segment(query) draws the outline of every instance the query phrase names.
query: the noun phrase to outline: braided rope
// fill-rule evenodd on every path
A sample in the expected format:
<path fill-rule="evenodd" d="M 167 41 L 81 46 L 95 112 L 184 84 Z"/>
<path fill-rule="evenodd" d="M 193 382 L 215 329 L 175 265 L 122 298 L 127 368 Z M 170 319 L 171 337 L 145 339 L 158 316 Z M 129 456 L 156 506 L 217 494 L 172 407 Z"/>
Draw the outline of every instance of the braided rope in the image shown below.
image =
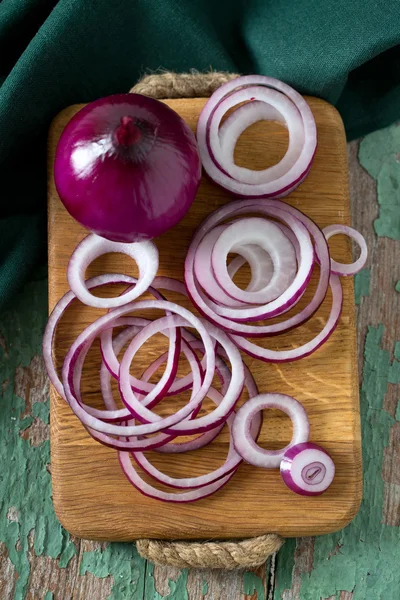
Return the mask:
<path fill-rule="evenodd" d="M 201 73 L 193 69 L 190 73 L 159 72 L 145 75 L 140 81 L 133 86 L 130 92 L 142 94 L 156 98 L 178 98 L 209 97 L 218 88 L 224 83 L 238 77 L 238 74 L 223 72 L 210 71 L 205 73 Z"/>
<path fill-rule="evenodd" d="M 268 557 L 279 550 L 283 543 L 282 539 L 273 533 L 239 541 L 185 542 L 176 541 L 170 542 L 150 540 L 137 540 L 137 549 L 141 556 L 159 565 L 167 565 L 182 568 L 204 568 L 233 570 L 258 567 L 264 563 Z"/>

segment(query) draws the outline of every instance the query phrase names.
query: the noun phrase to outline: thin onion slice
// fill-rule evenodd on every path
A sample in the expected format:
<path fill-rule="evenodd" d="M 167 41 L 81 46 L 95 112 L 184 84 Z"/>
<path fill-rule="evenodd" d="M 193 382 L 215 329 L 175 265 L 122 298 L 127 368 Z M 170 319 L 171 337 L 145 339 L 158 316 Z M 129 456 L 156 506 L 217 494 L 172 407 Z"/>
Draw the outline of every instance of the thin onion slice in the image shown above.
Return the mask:
<path fill-rule="evenodd" d="M 348 264 L 339 263 L 331 258 L 331 272 L 340 276 L 352 276 L 359 272 L 364 266 L 368 257 L 368 248 L 365 239 L 361 233 L 349 226 L 338 224 L 334 225 L 330 225 L 324 228 L 323 233 L 328 241 L 331 237 L 338 234 L 343 234 L 348 236 L 352 239 L 359 245 L 361 252 L 359 257 L 355 262 Z"/>
<path fill-rule="evenodd" d="M 308 441 L 309 435 L 309 424 L 306 412 L 302 405 L 296 400 L 290 396 L 276 393 L 271 393 L 267 394 L 261 394 L 252 398 L 241 407 L 236 414 L 232 430 L 233 439 L 236 449 L 243 459 L 250 464 L 263 468 L 278 468 L 286 451 L 294 445 Z M 261 411 L 268 408 L 280 410 L 288 415 L 292 421 L 293 427 L 293 434 L 291 442 L 286 446 L 279 450 L 266 450 L 257 445 L 250 433 L 250 428 L 254 417 Z"/>
<path fill-rule="evenodd" d="M 310 108 L 304 98 L 288 85 L 270 77 L 250 75 L 234 80 L 220 87 L 211 97 L 200 114 L 197 129 L 197 138 L 203 166 L 208 175 L 219 185 L 231 192 L 241 196 L 258 197 L 280 197 L 290 192 L 304 179 L 310 168 L 316 149 L 317 139 L 315 122 Z M 253 171 L 234 165 L 233 150 L 239 136 L 248 126 L 257 121 L 267 119 L 276 119 L 277 112 L 286 123 L 289 131 L 289 146 L 286 155 L 278 164 L 263 171 Z M 228 110 L 244 102 L 249 102 L 243 107 L 237 108 L 227 120 L 227 125 L 219 127 L 222 119 Z M 268 108 L 263 108 L 261 103 L 265 104 Z"/>
<path fill-rule="evenodd" d="M 329 285 L 330 259 L 328 247 L 325 237 L 322 232 L 314 222 L 298 210 L 282 202 L 267 200 L 260 201 L 247 199 L 233 202 L 220 208 L 209 216 L 196 233 L 189 248 L 185 263 L 185 283 L 190 298 L 197 308 L 208 320 L 225 330 L 240 336 L 253 337 L 263 337 L 269 335 L 276 335 L 299 325 L 307 320 L 313 315 L 324 300 Z M 228 218 L 241 216 L 250 212 L 255 212 L 281 218 L 288 213 L 304 225 L 312 236 L 321 264 L 319 281 L 313 298 L 309 304 L 297 314 L 279 323 L 257 326 L 231 320 L 233 315 L 222 316 L 220 306 L 212 302 L 200 288 L 196 280 L 193 267 L 196 250 L 200 241 L 205 233 Z M 308 278 L 300 289 L 297 301 L 304 291 Z M 285 312 L 288 307 L 281 308 L 281 313 Z M 263 318 L 262 313 L 258 318 Z"/>
<path fill-rule="evenodd" d="M 237 469 L 242 460 L 240 456 L 236 451 L 230 437 L 230 444 L 228 454 L 223 465 L 213 471 L 201 476 L 180 478 L 168 476 L 154 466 L 146 456 L 141 452 L 133 452 L 132 454 L 136 462 L 143 470 L 157 481 L 170 487 L 186 489 L 191 489 L 205 486 L 227 475 Z M 211 387 L 206 395 L 217 405 L 219 405 L 223 397 L 215 388 Z M 231 414 L 227 419 L 226 423 L 231 431 L 234 416 Z M 259 429 L 259 423 L 252 427 L 255 432 L 255 436 Z"/>
<path fill-rule="evenodd" d="M 162 501 L 176 503 L 185 503 L 197 501 L 205 498 L 213 494 L 224 486 L 231 478 L 235 471 L 233 471 L 228 475 L 208 485 L 188 491 L 175 493 L 161 491 L 144 481 L 137 472 L 133 466 L 128 452 L 119 452 L 118 455 L 120 464 L 123 471 L 130 483 L 144 495 Z"/>
<path fill-rule="evenodd" d="M 111 435 L 127 436 L 136 435 L 145 435 L 160 431 L 177 423 L 189 415 L 205 395 L 211 384 L 214 372 L 215 362 L 213 343 L 206 329 L 200 320 L 186 309 L 170 302 L 153 300 L 148 300 L 129 303 L 122 307 L 117 308 L 98 319 L 84 330 L 73 343 L 66 356 L 63 367 L 63 380 L 65 396 L 73 411 L 84 424 L 98 431 Z M 106 328 L 113 325 L 116 319 L 133 311 L 147 310 L 148 309 L 158 309 L 175 313 L 187 322 L 185 326 L 195 327 L 200 334 L 206 351 L 206 367 L 204 379 L 199 390 L 184 408 L 170 416 L 148 424 L 129 426 L 119 426 L 114 424 L 106 423 L 87 414 L 80 404 L 77 393 L 74 389 L 74 371 L 78 357 L 89 341 L 98 335 Z M 120 377 L 120 388 L 123 384 L 133 394 L 130 387 L 129 378 Z M 238 377 L 239 381 L 241 372 L 243 377 L 243 370 L 239 352 L 235 348 L 241 364 L 237 364 Z M 216 425 L 211 417 L 210 429 Z"/>
<path fill-rule="evenodd" d="M 230 341 L 227 335 L 207 323 L 207 330 L 203 321 L 195 325 L 201 337 L 206 349 L 206 356 L 208 356 L 207 346 L 204 342 L 204 331 L 220 344 L 227 354 L 231 365 L 232 374 L 227 391 L 218 407 L 213 412 L 191 422 L 182 420 L 190 411 L 195 400 L 188 403 L 185 408 L 178 411 L 173 416 L 163 420 L 152 411 L 144 407 L 132 390 L 129 384 L 129 369 L 133 358 L 141 342 L 160 328 L 171 327 L 173 323 L 176 327 L 187 326 L 186 319 L 182 312 L 188 313 L 182 307 L 178 307 L 182 318 L 176 317 L 165 317 L 161 319 L 145 332 L 144 330 L 133 340 L 125 353 L 120 365 L 119 380 L 120 391 L 122 400 L 136 418 L 143 422 L 150 423 L 150 427 L 155 427 L 157 423 L 173 419 L 176 421 L 170 425 L 165 423 L 160 427 L 167 433 L 191 434 L 206 431 L 225 421 L 227 417 L 234 407 L 241 394 L 244 381 L 244 370 L 242 360 L 239 352 L 235 345 Z M 201 388 L 206 390 L 210 387 L 213 373 L 209 380 L 209 371 L 207 371 Z M 199 320 L 189 313 L 194 322 Z M 211 358 L 215 359 L 213 350 Z M 171 303 L 159 303 L 163 305 Z M 200 400 L 204 397 L 204 393 Z"/>
<path fill-rule="evenodd" d="M 159 261 L 157 248 L 153 242 L 149 241 L 134 243 L 113 242 L 90 233 L 75 249 L 68 263 L 67 276 L 70 287 L 79 300 L 87 305 L 98 308 L 115 308 L 126 304 L 137 298 L 147 290 L 157 273 Z M 138 283 L 128 293 L 112 298 L 102 298 L 94 296 L 86 285 L 84 277 L 87 267 L 97 258 L 102 255 L 115 252 L 126 254 L 137 263 L 139 270 L 139 276 Z"/>
<path fill-rule="evenodd" d="M 277 363 L 288 362 L 301 359 L 306 357 L 313 353 L 325 343 L 336 329 L 341 314 L 343 297 L 343 293 L 341 283 L 339 277 L 335 275 L 330 275 L 330 285 L 332 293 L 332 304 L 330 314 L 326 323 L 322 330 L 312 340 L 301 345 L 296 348 L 288 350 L 272 350 L 261 347 L 241 336 L 230 334 L 231 338 L 239 348 L 251 356 L 264 361 Z"/>
<path fill-rule="evenodd" d="M 120 364 L 113 347 L 112 336 L 112 327 L 103 331 L 100 337 L 101 350 L 103 361 L 113 377 L 118 380 Z M 171 291 L 178 291 L 187 295 L 184 285 L 176 280 L 170 278 L 160 277 L 155 277 L 153 284 L 147 291 L 151 293 L 157 300 L 165 300 L 165 297 L 158 290 L 164 288 Z M 190 373 L 182 378 L 176 378 L 172 385 L 158 392 L 157 397 L 161 398 L 164 394 L 168 396 L 177 394 L 190 389 L 192 382 L 192 377 Z M 146 381 L 137 379 L 134 375 L 130 374 L 130 381 L 133 391 L 142 394 L 147 394 L 154 391 L 155 384 Z M 173 328 L 171 333 L 166 333 L 170 338 L 170 344 L 177 344 L 176 335 L 182 335 L 186 341 L 192 341 L 196 339 L 189 331 Z M 139 320 L 133 317 L 124 317 L 124 322 L 127 326 L 137 324 Z M 141 319 L 142 325 L 148 325 L 151 321 Z M 205 366 L 205 357 L 203 357 L 201 366 L 203 370 Z M 138 279 L 130 278 L 135 286 Z"/>
<path fill-rule="evenodd" d="M 245 322 L 263 319 L 279 315 L 292 307 L 303 293 L 310 279 L 314 264 L 314 252 L 308 231 L 296 213 L 303 214 L 295 209 L 292 213 L 286 210 L 286 204 L 269 201 L 258 202 L 247 200 L 241 200 L 225 205 L 210 215 L 196 233 L 189 248 L 185 262 L 185 282 L 191 299 L 200 312 L 217 325 L 229 331 L 242 332 L 247 331 L 250 326 L 235 327 L 234 321 L 241 324 Z M 280 297 L 259 307 L 245 308 L 231 308 L 220 305 L 207 298 L 205 294 L 201 292 L 195 278 L 194 267 L 194 260 L 198 245 L 205 234 L 227 218 L 240 216 L 249 212 L 249 205 L 255 211 L 281 220 L 290 227 L 297 237 L 300 247 L 300 264 L 294 280 Z M 321 255 L 325 258 L 322 248 Z M 259 328 L 255 331 L 259 332 Z"/>
<path fill-rule="evenodd" d="M 326 491 L 333 481 L 335 473 L 335 465 L 329 454 L 321 447 L 316 444 L 310 442 L 306 442 L 291 446 L 285 453 L 280 464 L 280 470 L 284 483 L 293 491 L 298 494 L 305 496 L 316 496 L 321 494 Z"/>
<path fill-rule="evenodd" d="M 65 397 L 63 385 L 59 377 L 53 360 L 52 351 L 55 332 L 58 324 L 64 313 L 71 304 L 76 299 L 76 295 L 70 290 L 58 301 L 49 317 L 43 337 L 42 346 L 44 362 L 49 378 L 57 393 L 64 399 Z M 136 281 L 134 278 L 120 274 L 105 274 L 103 275 L 94 277 L 87 280 L 85 284 L 88 290 L 94 289 L 104 285 L 121 284 L 126 284 L 133 285 Z"/>
<path fill-rule="evenodd" d="M 257 304 L 270 302 L 282 295 L 293 281 L 296 271 L 296 255 L 292 244 L 278 226 L 274 222 L 255 217 L 241 219 L 232 223 L 221 232 L 215 242 L 212 251 L 212 266 L 216 281 L 227 294 L 236 300 L 253 304 Z M 228 273 L 227 264 L 228 253 L 238 253 L 240 246 L 251 244 L 261 247 L 271 258 L 274 266 L 272 278 L 265 287 L 257 291 L 250 291 L 242 290 L 234 284 Z"/>
<path fill-rule="evenodd" d="M 115 439 L 103 433 L 98 432 L 90 428 L 86 428 L 93 438 L 104 445 L 119 450 L 133 451 L 138 450 L 154 450 L 159 448 L 179 446 L 182 444 L 169 444 L 177 436 L 160 432 L 150 438 L 132 436 L 124 439 Z M 182 350 L 186 357 L 191 368 L 193 380 L 193 393 L 196 393 L 200 387 L 201 379 L 201 374 L 199 361 L 193 350 L 187 343 L 183 341 L 182 346 Z M 112 411 L 117 409 L 112 392 L 110 383 L 111 379 L 111 374 L 103 362 L 101 372 L 103 399 L 108 410 Z M 129 338 L 129 329 L 121 332 L 114 342 L 115 348 L 117 352 L 123 347 Z M 154 374 L 160 365 L 159 360 L 155 360 L 142 375 L 144 382 Z M 197 447 L 201 447 L 209 442 L 212 434 L 216 435 L 213 430 L 200 436 L 192 442 L 197 442 Z M 187 418 L 195 418 L 198 413 L 199 407 Z M 133 425 L 136 423 L 132 420 L 128 422 Z M 168 353 L 165 353 L 164 360 L 167 359 Z M 130 414 L 129 410 L 125 409 L 129 416 Z"/>
<path fill-rule="evenodd" d="M 152 465 L 142 452 L 134 452 L 133 455 L 140 467 L 157 481 L 171 487 L 180 488 L 192 488 L 201 487 L 207 485 L 237 469 L 242 459 L 235 449 L 233 443 L 231 430 L 234 417 L 234 412 L 228 418 L 226 422 L 230 431 L 230 443 L 227 457 L 223 465 L 217 469 L 202 476 L 186 478 L 174 478 L 167 475 Z M 173 448 L 176 452 L 178 446 L 180 450 L 189 451 L 201 448 L 212 440 L 216 435 L 211 438 L 210 434 L 213 432 L 208 432 L 193 440 L 179 444 L 172 444 L 168 443 L 156 450 L 159 452 L 168 452 L 168 448 Z M 245 386 L 250 397 L 257 393 L 257 386 L 250 372 L 246 367 L 245 374 Z M 262 421 L 262 415 L 260 411 L 254 418 L 251 425 L 251 435 L 256 440 L 260 432 Z M 219 405 L 222 401 L 223 395 L 211 387 L 207 395 L 215 404 Z M 221 374 L 224 372 L 223 361 L 218 357 L 216 357 L 218 367 L 217 372 L 222 380 Z M 222 393 L 226 393 L 227 383 L 223 385 Z M 219 434 L 221 428 L 217 428 L 217 434 Z M 211 440 L 206 438 L 210 436 Z"/>

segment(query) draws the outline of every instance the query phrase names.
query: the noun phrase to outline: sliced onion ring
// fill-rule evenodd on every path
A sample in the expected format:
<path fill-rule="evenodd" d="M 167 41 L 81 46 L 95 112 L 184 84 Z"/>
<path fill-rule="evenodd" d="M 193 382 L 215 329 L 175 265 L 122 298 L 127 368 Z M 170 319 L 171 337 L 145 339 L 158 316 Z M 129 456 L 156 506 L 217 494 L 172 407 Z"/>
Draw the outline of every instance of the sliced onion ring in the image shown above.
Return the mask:
<path fill-rule="evenodd" d="M 230 433 L 230 444 L 228 454 L 225 462 L 222 466 L 215 470 L 202 476 L 187 478 L 174 478 L 167 475 L 156 469 L 146 457 L 140 452 L 134 452 L 133 455 L 140 467 L 159 482 L 171 487 L 182 488 L 191 488 L 200 487 L 207 485 L 237 469 L 242 459 L 235 449 L 232 440 L 232 434 Z M 215 435 L 210 439 L 206 438 L 213 432 L 208 432 L 193 440 L 179 444 L 167 444 L 157 449 L 158 452 L 168 452 L 167 448 L 172 447 L 174 451 L 178 451 L 177 447 L 183 447 L 184 451 L 188 451 L 200 448 L 214 439 Z M 245 383 L 250 398 L 258 391 L 253 377 L 246 367 Z M 256 440 L 260 432 L 262 420 L 262 413 L 260 412 L 254 418 L 251 425 L 251 436 Z M 211 387 L 207 395 L 212 401 L 218 405 L 222 399 L 222 395 Z M 231 429 L 234 418 L 234 412 L 228 418 L 226 422 L 231 433 Z M 223 361 L 217 357 L 218 372 L 219 374 L 225 370 L 221 364 Z M 222 392 L 226 393 L 227 384 L 225 383 Z M 221 427 L 217 427 L 218 434 Z"/>
<path fill-rule="evenodd" d="M 242 460 L 240 456 L 236 451 L 233 445 L 231 437 L 228 454 L 223 465 L 217 469 L 204 475 L 194 477 L 178 478 L 169 476 L 157 469 L 142 452 L 133 452 L 132 454 L 135 460 L 140 467 L 158 482 L 172 487 L 186 489 L 202 487 L 211 483 L 227 475 L 237 469 Z M 218 391 L 211 387 L 206 395 L 217 405 L 221 402 L 222 396 Z M 231 430 L 233 419 L 233 414 L 231 414 L 225 422 Z M 259 424 L 252 428 L 255 436 L 260 429 Z"/>
<path fill-rule="evenodd" d="M 361 233 L 349 226 L 337 224 L 335 225 L 330 225 L 324 228 L 323 233 L 328 241 L 331 237 L 338 234 L 343 234 L 348 236 L 352 239 L 359 245 L 361 252 L 359 257 L 355 262 L 348 264 L 339 263 L 331 258 L 331 272 L 340 276 L 352 276 L 359 272 L 364 266 L 368 257 L 368 248 L 365 239 Z"/>
<path fill-rule="evenodd" d="M 58 301 L 49 317 L 43 337 L 42 347 L 43 351 L 43 356 L 46 368 L 49 378 L 57 393 L 64 399 L 65 397 L 63 385 L 58 376 L 53 359 L 52 352 L 55 331 L 60 320 L 67 309 L 77 296 L 70 290 Z M 126 283 L 131 285 L 137 281 L 134 278 L 120 274 L 105 274 L 103 275 L 94 277 L 85 281 L 85 286 L 90 290 L 105 285 L 118 284 L 122 284 Z"/>
<path fill-rule="evenodd" d="M 78 299 L 85 304 L 97 308 L 115 308 L 126 304 L 137 298 L 147 290 L 157 273 L 159 261 L 157 248 L 153 242 L 149 241 L 134 243 L 113 242 L 91 233 L 79 243 L 72 254 L 68 265 L 67 276 L 70 287 Z M 97 258 L 103 254 L 116 252 L 125 254 L 137 262 L 139 273 L 138 283 L 128 293 L 112 298 L 102 298 L 94 296 L 86 285 L 84 278 L 87 267 Z"/>
<path fill-rule="evenodd" d="M 230 334 L 231 338 L 239 348 L 251 356 L 264 361 L 277 363 L 288 362 L 305 358 L 314 352 L 326 342 L 335 330 L 339 320 L 342 308 L 343 294 L 341 283 L 338 275 L 330 275 L 330 285 L 332 293 L 332 305 L 329 317 L 325 325 L 318 335 L 311 340 L 294 349 L 286 350 L 272 350 L 261 347 L 241 336 Z"/>
<path fill-rule="evenodd" d="M 185 263 L 185 281 L 190 297 L 200 312 L 217 325 L 229 331 L 242 332 L 252 330 L 250 325 L 244 325 L 236 328 L 232 321 L 240 323 L 262 319 L 279 315 L 292 307 L 303 293 L 310 279 L 314 263 L 314 252 L 308 231 L 306 227 L 296 213 L 302 214 L 303 221 L 305 216 L 297 210 L 288 211 L 283 203 L 272 201 L 259 202 L 247 200 L 241 200 L 223 206 L 208 217 L 196 233 L 188 250 Z M 262 306 L 242 309 L 225 307 L 217 304 L 208 299 L 199 289 L 195 279 L 194 268 L 194 258 L 198 245 L 204 234 L 229 217 L 236 217 L 249 212 L 249 205 L 255 211 L 280 219 L 290 226 L 297 237 L 300 245 L 300 264 L 296 276 L 293 281 L 281 296 L 275 300 Z M 321 247 L 321 254 L 325 260 L 324 251 Z M 326 241 L 321 232 L 324 243 L 327 249 Z"/>
<path fill-rule="evenodd" d="M 296 209 L 282 202 L 267 200 L 260 201 L 247 199 L 232 202 L 222 207 L 210 215 L 195 234 L 189 249 L 185 263 L 185 283 L 190 298 L 201 313 L 211 322 L 227 331 L 241 336 L 252 337 L 263 337 L 267 335 L 276 335 L 299 325 L 309 319 L 316 311 L 324 299 L 329 285 L 330 265 L 329 249 L 324 235 L 315 223 L 305 215 Z M 280 210 L 279 214 L 289 213 L 304 225 L 313 237 L 321 264 L 319 281 L 313 298 L 309 304 L 297 314 L 279 323 L 257 326 L 244 323 L 238 323 L 217 313 L 221 308 L 211 301 L 200 289 L 196 281 L 193 266 L 196 249 L 200 240 L 205 233 L 228 218 L 235 217 L 252 212 L 270 215 L 277 206 Z M 274 212 L 275 216 L 279 213 Z"/>
<path fill-rule="evenodd" d="M 278 468 L 285 452 L 294 445 L 308 441 L 309 435 L 309 424 L 306 412 L 302 405 L 296 400 L 290 396 L 276 393 L 271 393 L 267 394 L 261 394 L 252 398 L 248 401 L 237 411 L 232 430 L 233 439 L 236 449 L 243 459 L 250 464 L 263 468 Z M 279 450 L 266 450 L 257 445 L 250 433 L 250 429 L 252 421 L 256 414 L 263 410 L 269 408 L 278 409 L 285 413 L 291 418 L 293 426 L 293 434 L 291 442 L 286 446 Z"/>
<path fill-rule="evenodd" d="M 250 75 L 234 80 L 220 87 L 211 97 L 200 114 L 197 129 L 197 137 L 201 159 L 204 167 L 209 176 L 218 184 L 230 191 L 241 196 L 260 197 L 274 197 L 286 195 L 303 180 L 309 169 L 315 153 L 317 140 L 315 122 L 310 108 L 304 98 L 288 85 L 270 77 Z M 260 106 L 261 100 L 274 109 L 271 116 L 275 119 L 276 110 L 288 124 L 289 132 L 289 148 L 284 158 L 275 166 L 260 172 L 252 171 L 238 167 L 233 162 L 233 148 L 241 132 L 252 123 L 267 118 Z M 222 134 L 218 130 L 222 117 L 231 107 L 250 100 L 249 108 L 238 108 L 229 119 L 228 126 L 221 126 Z M 229 140 L 229 131 L 232 131 L 232 141 Z"/>
<path fill-rule="evenodd" d="M 171 434 L 159 433 L 149 438 L 132 436 L 124 439 L 116 439 L 87 427 L 88 431 L 92 437 L 102 444 L 118 450 L 135 451 L 155 450 L 159 448 L 181 446 L 181 444 L 169 444 L 176 436 Z M 191 347 L 183 341 L 182 346 L 182 350 L 186 357 L 192 370 L 193 384 L 193 389 L 192 393 L 197 393 L 200 387 L 201 379 L 199 362 Z M 103 363 L 101 369 L 101 373 L 103 397 L 106 407 L 111 411 L 117 409 L 113 396 L 110 384 L 111 376 L 110 372 Z M 117 352 L 121 349 L 129 337 L 125 329 L 114 341 L 115 347 Z M 210 442 L 209 437 L 215 432 L 211 431 L 199 436 L 201 439 L 197 438 L 191 442 L 197 442 L 197 448 Z M 155 373 L 159 366 L 159 361 L 155 360 L 141 377 L 145 380 Z M 188 418 L 196 418 L 200 405 L 196 411 L 196 408 Z M 130 424 L 134 425 L 135 421 L 130 421 Z M 165 353 L 166 360 L 169 353 Z M 128 414 L 130 415 L 129 411 L 125 409 Z"/>
<path fill-rule="evenodd" d="M 332 459 L 324 449 L 316 444 L 309 442 L 294 445 L 285 452 L 280 465 L 280 470 L 284 483 L 293 491 L 298 494 L 306 496 L 314 496 L 322 494 L 331 484 L 334 478 L 335 472 L 335 465 Z"/>
<path fill-rule="evenodd" d="M 214 372 L 215 358 L 213 344 L 207 331 L 200 320 L 187 310 L 171 302 L 151 300 L 130 303 L 122 307 L 117 308 L 98 319 L 84 330 L 73 343 L 66 356 L 63 367 L 63 380 L 65 396 L 73 411 L 84 424 L 98 431 L 111 435 L 127 436 L 136 435 L 145 435 L 156 432 L 176 424 L 190 414 L 205 395 L 211 384 Z M 175 313 L 187 321 L 187 326 L 195 327 L 201 336 L 206 352 L 206 372 L 200 390 L 184 409 L 170 416 L 145 425 L 123 426 L 106 423 L 87 414 L 80 404 L 78 398 L 73 389 L 74 367 L 80 353 L 89 341 L 98 335 L 118 318 L 132 311 L 146 310 L 148 309 L 158 309 Z M 238 376 L 235 381 L 240 380 L 240 369 L 243 377 L 242 359 L 237 366 Z M 130 388 L 129 379 L 123 382 L 121 377 L 120 383 Z M 212 417 L 210 425 L 215 426 Z M 240 353 L 235 349 L 239 359 Z"/>
<path fill-rule="evenodd" d="M 181 434 L 198 433 L 209 429 L 224 421 L 233 409 L 242 391 L 244 380 L 244 370 L 242 361 L 239 351 L 224 333 L 207 323 L 207 332 L 220 344 L 227 354 L 231 365 L 232 376 L 227 391 L 218 407 L 213 412 L 193 421 L 179 421 L 179 416 L 183 414 L 182 418 L 186 417 L 192 407 L 194 400 L 166 420 L 173 418 L 176 422 L 170 425 L 165 423 L 162 427 L 164 432 Z M 133 392 L 129 384 L 129 368 L 136 351 L 145 335 L 144 329 L 127 348 L 120 365 L 119 382 L 121 396 L 125 404 L 140 421 L 150 423 L 153 428 L 161 420 L 159 416 L 142 405 Z M 173 322 L 177 326 L 187 326 L 185 315 L 183 319 L 176 317 L 164 317 L 158 320 L 160 327 L 170 327 Z M 208 390 L 211 383 L 207 371 L 203 382 L 202 389 Z M 206 328 L 200 323 L 195 326 L 204 341 L 203 332 Z M 147 331 L 150 335 L 158 329 L 155 325 Z M 189 313 L 192 319 L 198 319 Z M 185 310 L 179 307 L 180 312 Z M 206 347 L 206 357 L 208 352 Z M 152 429 L 155 431 L 160 429 Z"/>
<path fill-rule="evenodd" d="M 175 493 L 161 491 L 144 481 L 137 472 L 133 466 L 128 452 L 119 452 L 118 454 L 121 467 L 129 482 L 144 495 L 155 499 L 167 502 L 185 503 L 197 501 L 205 498 L 213 494 L 224 486 L 231 478 L 235 471 L 233 471 L 228 475 L 208 485 L 188 491 Z"/>
<path fill-rule="evenodd" d="M 216 281 L 227 294 L 236 300 L 256 304 L 271 302 L 284 293 L 292 282 L 296 272 L 296 256 L 293 246 L 281 229 L 274 222 L 256 217 L 241 219 L 232 223 L 222 231 L 215 242 L 212 252 L 212 265 Z M 274 267 L 272 278 L 265 287 L 257 291 L 250 291 L 242 290 L 234 284 L 228 273 L 227 258 L 229 253 L 239 251 L 240 247 L 249 244 L 253 244 L 260 247 L 271 257 Z"/>

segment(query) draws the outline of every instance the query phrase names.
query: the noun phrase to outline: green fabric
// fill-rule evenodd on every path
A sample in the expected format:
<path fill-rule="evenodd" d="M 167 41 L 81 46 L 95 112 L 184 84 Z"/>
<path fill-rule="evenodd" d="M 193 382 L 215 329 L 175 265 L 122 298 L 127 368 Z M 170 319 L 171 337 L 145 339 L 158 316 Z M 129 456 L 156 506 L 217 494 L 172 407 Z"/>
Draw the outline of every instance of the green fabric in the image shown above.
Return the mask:
<path fill-rule="evenodd" d="M 32 0 L 1 0 L 0 5 L 0 177 L 2 197 L 0 208 L 0 306 L 7 301 L 45 249 L 46 165 L 46 134 L 52 118 L 63 108 L 72 103 L 87 102 L 104 95 L 127 91 L 143 72 L 160 68 L 185 71 L 191 68 L 225 70 L 267 74 L 284 80 L 303 92 L 321 97 L 336 105 L 343 116 L 349 139 L 391 123 L 400 113 L 400 28 L 400 0 L 250 0 Z"/>

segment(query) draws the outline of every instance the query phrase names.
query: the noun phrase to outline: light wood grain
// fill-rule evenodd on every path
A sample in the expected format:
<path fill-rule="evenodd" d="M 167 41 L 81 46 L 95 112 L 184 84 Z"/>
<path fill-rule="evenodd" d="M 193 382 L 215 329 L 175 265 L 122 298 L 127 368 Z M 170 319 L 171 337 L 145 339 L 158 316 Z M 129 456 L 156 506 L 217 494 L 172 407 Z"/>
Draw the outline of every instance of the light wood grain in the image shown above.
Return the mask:
<path fill-rule="evenodd" d="M 261 391 L 278 391 L 295 396 L 307 409 L 311 427 L 311 440 L 326 447 L 335 460 L 337 470 L 334 485 L 320 498 L 302 498 L 294 495 L 283 485 L 278 471 L 266 471 L 243 465 L 230 483 L 213 497 L 188 505 L 165 504 L 142 496 L 131 487 L 120 470 L 115 452 L 93 442 L 63 400 L 51 393 L 51 412 L 53 496 L 57 514 L 64 526 L 78 536 L 96 539 L 129 540 L 141 537 L 170 538 L 223 538 L 252 536 L 271 531 L 286 536 L 323 534 L 340 529 L 356 514 L 361 496 L 361 462 L 357 367 L 355 345 L 353 286 L 351 279 L 344 279 L 344 310 L 339 327 L 327 344 L 315 354 L 299 362 L 271 365 L 245 358 L 256 378 Z M 336 110 L 325 102 L 310 97 L 309 102 L 317 121 L 319 146 L 309 178 L 286 200 L 308 214 L 322 227 L 330 223 L 350 223 L 346 147 L 343 125 Z M 64 110 L 53 123 L 49 140 L 49 309 L 67 290 L 66 267 L 71 251 L 87 233 L 64 210 L 55 191 L 52 170 L 54 152 L 58 137 L 66 123 L 80 107 L 76 106 Z M 204 177 L 196 201 L 180 225 L 157 240 L 160 256 L 160 274 L 182 279 L 183 259 L 194 229 L 213 209 L 229 200 L 229 196 Z M 282 156 L 287 137 L 285 130 L 277 125 L 257 125 L 240 142 L 238 160 L 244 164 L 244 156 L 255 166 L 266 166 L 260 148 L 268 153 L 272 162 Z M 172 475 L 196 474 L 217 467 L 226 451 L 228 437 L 225 433 L 207 448 L 179 459 L 149 455 L 154 462 Z M 103 312 L 77 305 L 67 312 L 58 330 L 55 341 L 57 365 L 61 366 L 66 350 L 83 327 Z M 263 342 L 273 348 L 288 347 L 304 342 L 319 330 L 329 311 L 330 296 L 314 318 L 296 332 Z M 290 427 L 282 414 L 271 411 L 266 417 L 261 437 L 262 443 L 276 448 L 290 438 Z M 96 261 L 88 271 L 89 275 L 109 271 L 136 274 L 135 265 L 119 255 L 109 255 Z M 98 354 L 95 350 L 88 358 L 83 385 L 84 398 L 98 406 Z M 193 128 L 205 99 L 167 101 Z M 138 374 L 161 347 L 157 337 L 152 348 L 148 343 L 134 364 Z M 351 250 L 347 241 L 339 238 L 331 240 L 334 256 L 341 260 L 350 260 Z"/>

